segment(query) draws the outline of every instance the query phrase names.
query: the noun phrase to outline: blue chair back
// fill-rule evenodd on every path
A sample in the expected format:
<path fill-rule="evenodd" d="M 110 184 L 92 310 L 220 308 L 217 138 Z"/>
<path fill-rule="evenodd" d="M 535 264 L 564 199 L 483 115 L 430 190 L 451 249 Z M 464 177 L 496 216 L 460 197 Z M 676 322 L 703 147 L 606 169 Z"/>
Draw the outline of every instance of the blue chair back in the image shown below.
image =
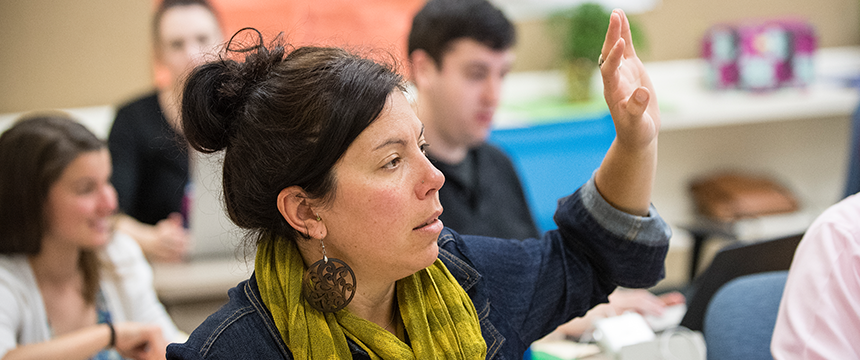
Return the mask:
<path fill-rule="evenodd" d="M 541 232 L 557 228 L 552 218 L 555 212 L 558 199 L 570 194 L 589 179 L 592 174 L 599 166 L 615 136 L 614 123 L 607 112 L 606 115 L 596 118 L 520 128 L 495 130 L 491 132 L 488 141 L 502 148 L 511 158 L 518 172 L 536 222 Z"/>
<path fill-rule="evenodd" d="M 727 283 L 718 290 L 708 305 L 705 315 L 703 332 L 707 349 L 707 360 L 754 360 L 763 359 L 772 360 L 770 345 L 779 307 L 787 277 L 787 271 L 775 271 L 773 272 L 761 273 L 739 277 Z"/>

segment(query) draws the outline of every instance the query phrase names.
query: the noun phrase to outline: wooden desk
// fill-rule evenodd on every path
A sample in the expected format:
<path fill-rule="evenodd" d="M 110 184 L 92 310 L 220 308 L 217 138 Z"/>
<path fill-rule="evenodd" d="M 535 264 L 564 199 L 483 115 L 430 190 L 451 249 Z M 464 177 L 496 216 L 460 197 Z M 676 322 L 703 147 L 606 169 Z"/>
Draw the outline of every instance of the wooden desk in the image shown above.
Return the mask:
<path fill-rule="evenodd" d="M 232 257 L 212 259 L 200 259 L 184 263 L 170 264 L 153 264 L 154 280 L 154 287 L 160 299 L 178 327 L 183 331 L 189 333 L 201 323 L 205 318 L 227 302 L 227 291 L 242 281 L 248 279 L 253 271 L 253 259 L 246 261 Z"/>

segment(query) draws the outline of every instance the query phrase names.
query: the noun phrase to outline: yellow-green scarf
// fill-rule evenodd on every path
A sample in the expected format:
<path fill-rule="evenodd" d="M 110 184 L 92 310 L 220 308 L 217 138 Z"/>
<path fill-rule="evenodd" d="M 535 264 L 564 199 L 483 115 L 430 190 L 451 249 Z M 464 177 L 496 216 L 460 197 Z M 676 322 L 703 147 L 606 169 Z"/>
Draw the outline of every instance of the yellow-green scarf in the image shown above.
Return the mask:
<path fill-rule="evenodd" d="M 482 337 L 477 314 L 472 301 L 438 258 L 433 265 L 397 282 L 396 287 L 398 306 L 412 347 L 372 322 L 359 318 L 345 309 L 332 313 L 323 313 L 313 309 L 301 295 L 302 276 L 305 269 L 301 256 L 293 241 L 281 239 L 266 239 L 260 243 L 256 256 L 255 275 L 263 301 L 272 314 L 276 325 L 283 339 L 296 359 L 352 359 L 347 343 L 347 336 L 368 352 L 372 359 L 425 359 L 438 358 L 461 359 L 485 359 L 486 345 Z"/>

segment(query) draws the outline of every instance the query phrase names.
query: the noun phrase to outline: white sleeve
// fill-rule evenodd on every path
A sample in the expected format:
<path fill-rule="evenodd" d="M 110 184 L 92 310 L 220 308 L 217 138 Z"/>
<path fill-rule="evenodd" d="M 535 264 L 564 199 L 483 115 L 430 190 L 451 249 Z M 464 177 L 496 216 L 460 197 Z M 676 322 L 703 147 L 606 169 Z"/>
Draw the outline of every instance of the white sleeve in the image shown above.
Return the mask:
<path fill-rule="evenodd" d="M 0 278 L 0 305 L 0 359 L 9 351 L 13 349 L 17 346 L 17 334 L 21 321 L 21 313 L 18 302 L 10 288 L 4 273 Z"/>
<path fill-rule="evenodd" d="M 153 273 L 138 244 L 127 235 L 117 232 L 106 250 L 108 256 L 114 264 L 117 277 L 115 284 L 119 299 L 122 303 L 122 313 L 124 320 L 145 323 L 154 323 L 160 326 L 166 341 L 173 342 L 182 339 L 179 331 L 158 299 L 153 286 Z"/>
<path fill-rule="evenodd" d="M 26 256 L 0 256 L 0 359 L 10 350 L 20 345 L 40 342 L 49 340 L 50 336 L 47 324 L 47 319 L 42 299 Z"/>

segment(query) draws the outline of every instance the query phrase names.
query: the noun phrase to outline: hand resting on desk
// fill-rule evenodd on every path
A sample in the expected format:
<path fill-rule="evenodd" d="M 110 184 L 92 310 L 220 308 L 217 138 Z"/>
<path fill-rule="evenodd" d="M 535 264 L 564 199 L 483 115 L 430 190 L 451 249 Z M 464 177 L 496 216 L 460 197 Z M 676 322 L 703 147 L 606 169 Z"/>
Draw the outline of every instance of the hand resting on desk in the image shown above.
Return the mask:
<path fill-rule="evenodd" d="M 609 295 L 609 303 L 601 304 L 588 311 L 585 316 L 574 319 L 558 327 L 554 333 L 567 337 L 578 339 L 591 331 L 595 320 L 602 318 L 620 315 L 629 311 L 634 311 L 646 317 L 661 317 L 669 307 L 685 303 L 685 296 L 678 292 L 671 292 L 657 296 L 644 289 L 629 289 L 619 288 Z"/>

